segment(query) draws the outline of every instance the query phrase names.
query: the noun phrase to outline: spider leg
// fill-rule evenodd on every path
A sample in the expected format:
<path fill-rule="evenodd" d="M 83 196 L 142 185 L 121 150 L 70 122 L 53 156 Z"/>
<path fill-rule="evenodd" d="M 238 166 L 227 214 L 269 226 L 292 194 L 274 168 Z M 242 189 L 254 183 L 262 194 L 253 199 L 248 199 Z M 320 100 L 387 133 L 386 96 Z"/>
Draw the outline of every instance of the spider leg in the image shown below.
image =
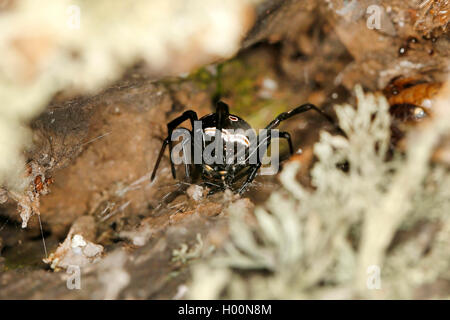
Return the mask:
<path fill-rule="evenodd" d="M 217 122 L 216 127 L 219 132 L 221 132 L 225 119 L 228 117 L 229 113 L 229 108 L 227 104 L 221 101 L 218 101 L 216 105 L 216 110 Z"/>
<path fill-rule="evenodd" d="M 247 179 L 246 180 L 243 184 L 238 190 L 237 193 L 241 194 L 241 195 L 245 192 L 248 185 L 255 179 L 257 172 L 262 165 L 262 160 L 258 156 L 256 164 L 251 164 L 249 165 L 249 169 L 245 171 L 243 175 L 242 174 L 238 174 L 238 176 L 233 180 L 236 181 L 239 179 L 243 176 L 247 175 Z M 259 153 L 259 149 L 263 147 L 267 140 L 267 144 L 266 151 L 269 146 L 271 142 L 272 137 L 271 134 L 271 130 L 267 130 L 267 136 L 264 137 L 263 141 L 260 141 L 260 136 L 259 134 L 257 138 L 258 144 L 256 148 L 252 153 L 257 152 Z M 252 155 L 249 155 L 246 160 L 248 160 L 251 156 Z"/>
<path fill-rule="evenodd" d="M 223 191 L 226 189 L 224 186 L 221 186 L 217 187 L 211 188 L 207 195 L 208 196 L 212 195 L 218 192 Z"/>
<path fill-rule="evenodd" d="M 151 181 L 153 181 L 155 177 L 157 169 L 158 168 L 162 157 L 164 153 L 166 147 L 169 141 L 169 138 L 165 138 L 167 139 L 164 139 L 162 146 L 153 170 L 151 177 Z"/>
<path fill-rule="evenodd" d="M 258 163 L 251 165 L 250 169 L 246 170 L 243 175 L 247 175 L 247 179 L 243 184 L 238 190 L 238 193 L 242 195 L 246 190 L 248 185 L 254 180 L 256 176 L 258 171 L 262 165 L 262 159 L 258 159 Z M 260 148 L 266 148 L 266 150 L 270 146 L 272 138 L 271 132 L 272 131 L 268 130 L 267 135 L 263 141 L 259 142 L 256 151 Z M 290 134 L 287 132 L 279 132 L 279 138 L 283 138 L 287 140 L 290 148 L 290 153 L 293 154 L 293 148 Z M 239 180 L 242 176 L 242 174 L 236 175 L 235 181 Z M 260 140 L 260 136 L 258 136 L 258 141 Z M 267 142 L 267 146 L 265 146 L 266 140 Z"/>
<path fill-rule="evenodd" d="M 192 159 L 192 155 L 193 145 L 192 138 L 193 136 L 192 131 L 185 128 L 182 128 L 189 132 L 191 139 L 187 140 L 184 140 L 181 142 L 182 144 L 183 155 L 185 168 L 185 175 L 188 181 L 190 182 L 192 181 L 191 168 L 190 162 L 188 157 L 188 154 L 191 158 L 190 159 Z M 190 143 L 190 149 L 187 148 L 187 143 Z"/>
<path fill-rule="evenodd" d="M 208 196 L 209 196 L 218 192 L 221 191 L 225 190 L 225 186 L 220 185 L 212 182 L 206 181 L 204 181 L 199 184 L 202 187 L 210 189 L 207 195 Z"/>
<path fill-rule="evenodd" d="M 175 180 L 176 176 L 176 173 L 174 164 L 171 157 L 173 147 L 171 138 L 172 134 L 176 127 L 186 120 L 190 120 L 192 128 L 194 128 L 194 121 L 198 120 L 197 113 L 191 110 L 188 110 L 183 113 L 180 117 L 176 118 L 170 122 L 169 122 L 167 126 L 168 128 L 168 136 L 169 154 L 171 167 L 172 175 Z"/>
<path fill-rule="evenodd" d="M 267 136 L 263 142 L 259 142 L 257 150 L 262 147 L 265 141 L 267 141 L 267 148 L 269 147 L 272 138 L 271 134 L 271 130 L 277 127 L 281 122 L 290 118 L 296 115 L 310 110 L 314 110 L 316 112 L 324 118 L 336 128 L 339 132 L 345 136 L 345 134 L 339 126 L 337 126 L 333 119 L 327 114 L 312 104 L 308 103 L 295 108 L 290 111 L 282 113 L 275 118 L 265 129 L 267 130 Z M 255 178 L 258 171 L 262 164 L 262 160 L 259 158 L 257 164 L 251 165 L 251 169 L 248 170 L 248 175 L 246 180 L 243 184 L 238 190 L 239 194 L 241 194 L 245 191 L 247 187 Z M 291 154 L 293 153 L 293 149 L 290 134 L 286 132 L 279 132 L 279 137 L 287 139 L 289 146 Z M 259 135 L 257 140 L 259 141 Z"/>
<path fill-rule="evenodd" d="M 291 139 L 291 135 L 287 132 L 281 131 L 283 132 L 279 132 L 279 138 L 283 138 L 286 139 L 289 145 L 290 152 L 291 156 L 294 152 L 294 151 Z"/>
<path fill-rule="evenodd" d="M 215 142 L 217 145 L 218 143 L 218 148 L 223 148 L 223 144 L 221 136 L 222 134 L 222 130 L 224 123 L 225 119 L 228 117 L 229 113 L 229 109 L 227 104 L 221 101 L 218 101 L 216 105 L 216 110 L 215 114 L 216 118 Z"/>
<path fill-rule="evenodd" d="M 197 113 L 191 110 L 186 111 L 180 116 L 169 122 L 167 126 L 168 130 L 168 136 L 163 142 L 160 152 L 151 176 L 151 181 L 153 181 L 155 177 L 158 168 L 163 154 L 164 154 L 165 149 L 169 144 L 169 155 L 171 166 L 172 174 L 173 178 L 177 178 L 176 177 L 175 167 L 171 157 L 172 149 L 172 142 L 171 138 L 172 134 L 176 127 L 186 120 L 191 120 L 192 129 L 194 126 L 194 121 L 198 120 Z"/>
<path fill-rule="evenodd" d="M 233 182 L 237 182 L 238 181 L 245 176 L 248 176 L 249 172 L 251 169 L 251 167 L 247 167 L 247 168 L 238 173 L 233 179 Z"/>
<path fill-rule="evenodd" d="M 342 129 L 336 124 L 332 117 L 331 117 L 323 111 L 315 106 L 315 105 L 308 103 L 297 107 L 287 112 L 284 112 L 278 115 L 266 128 L 268 130 L 272 129 L 278 126 L 281 122 L 282 121 L 286 120 L 296 115 L 307 111 L 312 110 L 316 112 L 322 117 L 327 120 L 330 124 L 332 124 L 337 131 L 341 134 L 345 136 L 346 136 Z"/>
<path fill-rule="evenodd" d="M 245 192 L 248 185 L 255 179 L 257 172 L 261 166 L 263 164 L 259 161 L 257 164 L 251 165 L 251 169 L 249 169 L 249 173 L 246 180 L 243 184 L 238 190 L 237 193 L 241 194 L 241 195 Z"/>
<path fill-rule="evenodd" d="M 222 185 L 216 184 L 209 182 L 203 182 L 204 185 L 212 186 L 212 188 L 210 188 L 210 190 L 207 195 L 209 196 L 218 192 L 226 190 L 227 188 L 231 188 L 231 187 L 233 183 L 238 181 L 242 178 L 249 175 L 249 171 L 253 169 L 251 167 L 247 167 L 244 169 L 235 176 L 233 178 L 230 184 L 228 185 Z"/>

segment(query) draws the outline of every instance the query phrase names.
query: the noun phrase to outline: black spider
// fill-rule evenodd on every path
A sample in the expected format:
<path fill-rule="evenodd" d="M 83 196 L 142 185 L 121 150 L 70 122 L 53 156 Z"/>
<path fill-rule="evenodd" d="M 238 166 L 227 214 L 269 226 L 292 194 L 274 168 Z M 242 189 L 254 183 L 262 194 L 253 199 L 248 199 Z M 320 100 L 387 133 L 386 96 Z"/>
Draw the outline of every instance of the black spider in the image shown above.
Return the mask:
<path fill-rule="evenodd" d="M 264 148 L 264 152 L 269 147 L 272 137 L 272 129 L 276 128 L 281 122 L 295 115 L 311 110 L 315 111 L 333 125 L 342 133 L 341 129 L 335 124 L 331 117 L 312 104 L 304 104 L 288 112 L 280 113 L 266 128 L 267 135 L 262 139 L 258 135 L 255 140 L 243 138 L 242 134 L 230 133 L 240 129 L 245 131 L 251 129 L 250 125 L 240 117 L 229 113 L 228 105 L 219 100 L 215 112 L 198 119 L 196 112 L 189 110 L 168 123 L 168 137 L 164 140 L 150 180 L 153 181 L 167 145 L 169 145 L 170 161 L 173 178 L 176 178 L 175 166 L 172 157 L 172 134 L 177 127 L 186 120 L 190 120 L 192 129 L 180 128 L 187 131 L 191 138 L 189 142 L 191 155 L 196 143 L 205 145 L 207 138 L 214 136 L 213 147 L 217 147 L 217 143 L 220 143 L 219 148 L 226 153 L 226 140 L 231 140 L 241 145 L 242 149 L 240 162 L 235 155 L 231 164 L 224 157 L 222 163 L 206 164 L 202 156 L 200 164 L 189 164 L 185 162 L 185 171 L 187 179 L 195 179 L 201 176 L 204 184 L 211 187 L 210 194 L 230 188 L 242 194 L 253 180 L 262 164 L 262 158 L 257 158 L 255 163 L 249 163 L 249 154 L 255 149 L 259 155 L 260 148 Z M 287 140 L 291 154 L 294 152 L 289 132 L 279 132 L 279 137 Z M 200 132 L 201 141 L 196 141 L 194 133 L 194 121 L 201 121 L 201 128 L 197 127 Z M 246 176 L 246 179 L 239 188 L 233 188 L 234 184 Z M 252 143 L 258 143 L 255 147 Z"/>

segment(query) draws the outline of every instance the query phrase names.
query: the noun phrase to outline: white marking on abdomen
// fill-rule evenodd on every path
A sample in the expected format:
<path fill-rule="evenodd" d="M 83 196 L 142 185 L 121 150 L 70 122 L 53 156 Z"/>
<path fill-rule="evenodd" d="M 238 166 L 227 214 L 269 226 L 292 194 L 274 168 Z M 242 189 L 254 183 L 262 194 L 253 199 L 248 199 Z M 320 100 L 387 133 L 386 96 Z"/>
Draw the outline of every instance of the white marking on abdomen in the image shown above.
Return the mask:
<path fill-rule="evenodd" d="M 245 145 L 249 148 L 250 143 L 248 138 L 245 135 L 241 134 L 233 133 L 228 130 L 224 129 L 222 129 L 222 135 L 223 139 L 227 142 L 233 142 L 231 143 L 237 142 Z M 216 128 L 217 127 L 209 127 L 204 129 L 204 133 L 209 136 L 215 136 Z"/>

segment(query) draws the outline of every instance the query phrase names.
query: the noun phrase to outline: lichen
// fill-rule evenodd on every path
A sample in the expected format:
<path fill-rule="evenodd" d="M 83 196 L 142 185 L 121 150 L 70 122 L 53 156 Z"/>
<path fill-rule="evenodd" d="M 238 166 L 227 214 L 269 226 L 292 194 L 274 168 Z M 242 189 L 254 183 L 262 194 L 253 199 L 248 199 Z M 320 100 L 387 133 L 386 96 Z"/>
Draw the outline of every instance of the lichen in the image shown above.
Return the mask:
<path fill-rule="evenodd" d="M 0 99 L 2 103 L 0 110 L 0 184 L 20 192 L 21 176 L 24 165 L 23 149 L 30 144 L 31 136 L 25 124 L 42 111 L 56 93 L 68 89 L 75 93 L 89 94 L 96 92 L 121 76 L 125 70 L 138 61 L 145 61 L 156 74 L 175 74 L 190 71 L 216 59 L 230 57 L 238 50 L 242 36 L 253 22 L 253 5 L 256 1 L 190 1 L 188 7 L 183 0 L 147 1 L 89 1 L 47 0 L 45 6 L 33 0 L 18 0 L 3 10 L 0 22 L 0 46 L 2 53 L 0 64 Z"/>
<path fill-rule="evenodd" d="M 196 259 L 207 256 L 214 250 L 214 246 L 205 245 L 202 239 L 201 234 L 197 234 L 196 241 L 195 245 L 190 248 L 188 244 L 182 243 L 179 249 L 174 249 L 172 253 L 172 262 L 180 262 L 184 264 L 191 260 Z"/>
<path fill-rule="evenodd" d="M 438 137 L 450 130 L 450 115 L 448 111 L 435 118 L 432 124 L 410 134 L 406 155 L 395 154 L 392 160 L 386 161 L 390 135 L 390 120 L 387 101 L 383 96 L 363 93 L 361 88 L 357 87 L 358 108 L 347 105 L 336 107 L 339 122 L 347 137 L 335 136 L 322 132 L 320 141 L 314 147 L 318 160 L 312 171 L 313 190 L 302 186 L 295 178 L 300 163 L 292 162 L 286 165 L 280 176 L 283 189 L 272 193 L 266 204 L 254 209 L 255 224 L 249 224 L 245 219 L 251 212 L 230 207 L 230 242 L 219 252 L 205 262 L 199 263 L 193 268 L 189 294 L 190 298 L 310 299 L 325 298 L 343 299 L 358 298 L 410 298 L 419 295 L 421 286 L 430 285 L 440 279 L 449 279 L 449 208 L 450 204 L 449 189 L 450 174 L 446 168 L 429 165 L 429 158 Z M 440 226 L 427 228 L 419 235 L 400 241 L 394 237 L 401 231 L 413 232 L 418 220 Z M 379 286 L 370 286 L 372 270 L 381 270 Z M 441 95 L 440 108 L 445 111 L 450 95 Z M 338 164 L 348 160 L 349 172 L 342 171 Z M 437 297 L 447 293 L 436 292 Z"/>

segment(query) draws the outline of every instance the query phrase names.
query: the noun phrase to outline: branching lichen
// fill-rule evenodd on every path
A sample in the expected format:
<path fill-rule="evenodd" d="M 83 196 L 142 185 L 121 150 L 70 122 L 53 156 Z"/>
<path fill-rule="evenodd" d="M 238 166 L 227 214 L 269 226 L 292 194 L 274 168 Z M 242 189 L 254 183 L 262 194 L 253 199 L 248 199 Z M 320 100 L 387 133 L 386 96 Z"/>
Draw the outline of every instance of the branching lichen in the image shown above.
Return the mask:
<path fill-rule="evenodd" d="M 249 214 L 238 208 L 230 208 L 230 242 L 225 245 L 223 252 L 195 266 L 189 294 L 191 298 L 243 298 L 260 299 L 331 298 L 344 299 L 360 297 L 369 298 L 408 298 L 418 295 L 416 290 L 439 279 L 449 279 L 449 187 L 450 175 L 447 169 L 429 166 L 429 159 L 435 143 L 440 135 L 449 131 L 450 115 L 446 113 L 409 136 L 409 147 L 405 156 L 395 155 L 392 161 L 386 161 L 390 137 L 390 120 L 387 101 L 383 96 L 363 93 L 361 87 L 356 87 L 358 105 L 356 109 L 349 105 L 336 107 L 339 122 L 348 137 L 334 136 L 324 132 L 314 149 L 318 160 L 311 172 L 314 189 L 304 188 L 295 178 L 299 165 L 296 161 L 287 164 L 279 177 L 284 189 L 272 194 L 265 205 L 255 209 L 256 224 L 250 225 L 243 219 Z M 425 220 L 438 227 L 424 228 L 420 235 L 397 243 L 394 237 L 400 230 L 413 232 L 416 222 Z M 339 164 L 348 160 L 349 172 L 341 171 Z M 378 285 L 370 286 L 372 276 L 379 277 Z M 444 106 L 448 104 L 448 95 L 439 102 Z M 204 290 L 208 282 L 215 290 Z M 372 274 L 378 267 L 382 274 Z M 244 278 L 240 270 L 247 270 Z"/>
<path fill-rule="evenodd" d="M 193 259 L 196 259 L 201 257 L 205 257 L 211 253 L 214 249 L 214 246 L 206 246 L 202 239 L 201 234 L 197 234 L 196 239 L 196 243 L 191 249 L 187 244 L 183 243 L 179 249 L 174 249 L 172 253 L 172 262 L 180 262 L 184 264 Z"/>

